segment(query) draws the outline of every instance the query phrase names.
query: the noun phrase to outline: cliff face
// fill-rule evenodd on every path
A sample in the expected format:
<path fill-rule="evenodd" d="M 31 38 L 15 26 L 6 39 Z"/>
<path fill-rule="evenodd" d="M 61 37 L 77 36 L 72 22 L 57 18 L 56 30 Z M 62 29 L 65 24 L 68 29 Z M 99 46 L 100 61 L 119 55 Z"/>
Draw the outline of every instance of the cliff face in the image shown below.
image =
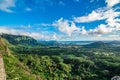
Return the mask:
<path fill-rule="evenodd" d="M 2 54 L 5 53 L 6 53 L 7 47 L 6 47 L 3 39 L 1 37 L 0 39 L 0 80 L 6 80 L 6 76 L 4 64 Z"/>

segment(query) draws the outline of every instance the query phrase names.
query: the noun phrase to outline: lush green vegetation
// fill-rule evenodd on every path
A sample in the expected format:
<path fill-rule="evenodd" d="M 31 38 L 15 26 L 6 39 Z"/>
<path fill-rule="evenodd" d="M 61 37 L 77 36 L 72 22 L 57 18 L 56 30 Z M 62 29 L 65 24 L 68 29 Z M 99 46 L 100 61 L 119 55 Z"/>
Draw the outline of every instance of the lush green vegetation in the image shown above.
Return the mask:
<path fill-rule="evenodd" d="M 31 71 L 28 67 L 23 64 L 25 63 L 21 63 L 17 57 L 16 58 L 14 54 L 13 56 L 13 52 L 7 47 L 11 47 L 14 45 L 8 44 L 10 43 L 5 40 L 6 39 L 0 38 L 0 57 L 3 57 L 5 66 L 5 70 L 7 75 L 7 80 L 33 80 L 40 79 L 40 76 L 35 75 L 31 73 Z"/>
<path fill-rule="evenodd" d="M 115 51 L 111 52 L 111 50 L 107 49 L 104 50 L 103 48 L 99 49 L 89 48 L 84 48 L 77 46 L 67 47 L 63 48 L 57 47 L 24 47 L 20 46 L 16 48 L 13 48 L 13 52 L 14 51 L 19 54 L 15 54 L 19 61 L 23 63 L 27 66 L 28 66 L 32 73 L 38 75 L 40 75 L 43 80 L 47 79 L 48 80 L 102 80 L 110 80 L 110 78 L 116 75 L 120 75 L 120 56 L 119 51 Z"/>
<path fill-rule="evenodd" d="M 1 37 L 8 40 L 9 42 L 10 43 L 16 45 L 20 44 L 25 45 L 38 45 L 37 41 L 33 38 L 31 37 L 18 35 L 14 35 L 6 34 L 2 34 Z"/>
<path fill-rule="evenodd" d="M 101 42 L 99 42 L 86 46 L 74 46 L 76 45 L 68 46 L 56 46 L 58 47 L 52 46 L 32 46 L 28 45 L 26 46 L 22 44 L 20 45 L 13 45 L 8 43 L 7 46 L 8 44 L 10 54 L 3 54 L 4 61 L 5 63 L 5 67 L 7 75 L 7 80 L 50 80 L 109 80 L 114 76 L 120 76 L 120 47 L 118 46 L 116 47 L 108 46 L 105 44 Z"/>

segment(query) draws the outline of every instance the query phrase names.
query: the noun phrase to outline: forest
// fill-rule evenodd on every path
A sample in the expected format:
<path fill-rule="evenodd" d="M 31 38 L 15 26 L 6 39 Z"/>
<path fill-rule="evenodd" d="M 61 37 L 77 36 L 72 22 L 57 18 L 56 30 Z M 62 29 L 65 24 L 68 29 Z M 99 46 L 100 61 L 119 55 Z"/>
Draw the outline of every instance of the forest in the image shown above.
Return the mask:
<path fill-rule="evenodd" d="M 5 68 L 7 76 L 7 80 L 111 80 L 112 77 L 116 76 L 120 76 L 120 46 L 116 46 L 112 44 L 113 42 L 106 43 L 101 41 L 90 43 L 92 44 L 82 45 L 62 45 L 56 41 L 47 42 L 41 43 L 30 37 L 23 36 L 19 36 L 13 35 L 4 34 L 0 36 L 3 40 L 3 42 L 0 42 L 1 43 L 0 48 L 0 50 L 4 50 L 2 49 L 7 48 L 10 50 L 6 52 L 3 52 L 2 55 L 4 60 Z M 7 44 L 3 47 L 2 43 Z M 118 41 L 117 44 L 119 43 L 120 44 Z M 46 44 L 50 43 L 49 44 L 49 45 Z"/>

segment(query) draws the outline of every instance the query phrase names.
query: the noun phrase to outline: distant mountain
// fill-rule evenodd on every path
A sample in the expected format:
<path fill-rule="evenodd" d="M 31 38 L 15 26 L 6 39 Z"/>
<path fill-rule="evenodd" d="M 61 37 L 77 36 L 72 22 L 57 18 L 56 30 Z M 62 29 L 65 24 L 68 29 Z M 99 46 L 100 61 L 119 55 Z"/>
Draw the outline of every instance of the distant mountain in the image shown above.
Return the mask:
<path fill-rule="evenodd" d="M 18 35 L 5 34 L 1 34 L 1 37 L 7 40 L 8 40 L 8 42 L 15 45 L 19 44 L 26 45 L 38 45 L 37 39 L 36 41 L 34 38 L 28 36 Z"/>
<path fill-rule="evenodd" d="M 84 47 L 88 47 L 99 48 L 105 47 L 109 47 L 109 45 L 101 41 L 96 41 L 98 42 L 94 42 L 90 44 L 84 46 Z"/>
<path fill-rule="evenodd" d="M 33 45 L 31 46 L 35 45 L 36 47 L 36 45 L 41 46 L 56 46 L 60 44 L 59 42 L 58 44 L 58 42 L 54 40 L 49 41 L 41 40 L 43 41 L 38 41 L 31 37 L 22 35 L 17 35 L 5 34 L 1 34 L 1 37 L 5 39 L 10 43 L 14 45 L 19 45 L 17 44 L 24 45 Z"/>
<path fill-rule="evenodd" d="M 95 42 L 93 41 L 59 41 L 57 42 L 62 44 L 60 45 L 85 45 Z"/>
<path fill-rule="evenodd" d="M 117 46 L 115 47 L 120 46 L 120 41 L 112 41 L 107 43 L 105 43 L 111 46 Z"/>
<path fill-rule="evenodd" d="M 45 46 L 57 46 L 61 44 L 59 43 L 58 42 L 54 40 L 49 40 L 51 41 L 39 41 L 39 44 L 41 44 Z"/>

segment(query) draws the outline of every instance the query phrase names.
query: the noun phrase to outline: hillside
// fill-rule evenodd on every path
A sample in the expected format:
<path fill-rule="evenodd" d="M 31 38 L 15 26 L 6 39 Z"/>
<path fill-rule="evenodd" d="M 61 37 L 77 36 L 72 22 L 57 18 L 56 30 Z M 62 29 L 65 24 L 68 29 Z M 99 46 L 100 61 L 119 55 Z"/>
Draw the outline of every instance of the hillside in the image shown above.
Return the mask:
<path fill-rule="evenodd" d="M 85 47 L 98 48 L 102 48 L 109 47 L 109 45 L 101 41 L 96 41 L 98 42 L 94 42 L 90 44 L 86 45 L 84 45 Z"/>
<path fill-rule="evenodd" d="M 112 41 L 107 43 L 108 45 L 116 47 L 120 46 L 120 41 Z"/>
<path fill-rule="evenodd" d="M 6 42 L 8 41 L 2 38 L 0 38 L 0 80 L 17 80 L 15 79 L 20 80 L 36 80 L 36 79 L 40 80 L 40 77 L 36 75 L 32 74 L 28 67 L 19 61 L 18 58 L 17 59 L 11 50 L 9 50 L 9 46 L 13 46 L 10 44 L 8 43 L 10 42 Z M 4 59 L 4 63 L 3 61 Z"/>
<path fill-rule="evenodd" d="M 9 43 L 16 45 L 20 44 L 23 45 L 38 45 L 37 39 L 36 41 L 34 38 L 28 36 L 18 35 L 5 34 L 1 34 L 1 37 L 9 41 Z"/>

